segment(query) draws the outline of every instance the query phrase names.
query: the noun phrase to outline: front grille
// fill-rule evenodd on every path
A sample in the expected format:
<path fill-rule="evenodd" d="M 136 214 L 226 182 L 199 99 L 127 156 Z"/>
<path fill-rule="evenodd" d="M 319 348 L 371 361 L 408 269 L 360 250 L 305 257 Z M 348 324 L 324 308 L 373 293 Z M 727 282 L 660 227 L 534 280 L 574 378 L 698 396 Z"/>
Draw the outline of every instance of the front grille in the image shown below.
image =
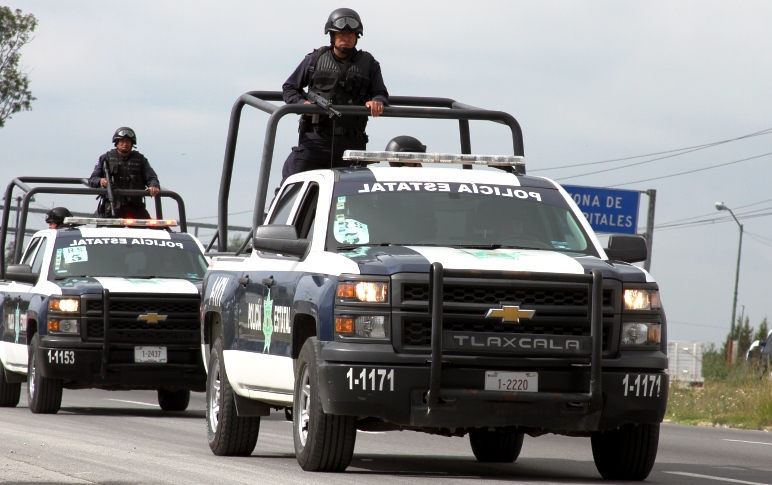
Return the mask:
<path fill-rule="evenodd" d="M 533 274 L 528 278 L 519 279 L 451 278 L 445 277 L 443 285 L 443 331 L 456 332 L 475 332 L 483 335 L 510 334 L 551 336 L 582 336 L 587 337 L 591 336 L 590 297 L 590 285 L 573 282 L 563 282 L 554 277 L 549 280 L 540 280 L 538 274 Z M 431 316 L 429 310 L 430 291 L 427 276 L 404 274 L 393 277 L 393 322 L 397 339 L 394 344 L 403 352 L 424 352 L 431 347 Z M 610 343 L 620 317 L 616 294 L 621 291 L 621 284 L 612 280 L 604 280 L 604 288 L 602 292 L 602 352 L 607 355 L 611 350 Z M 536 311 L 531 319 L 521 319 L 519 323 L 504 322 L 499 318 L 486 318 L 487 310 L 501 308 L 501 304 L 516 305 L 522 309 Z"/>
<path fill-rule="evenodd" d="M 586 307 L 588 303 L 588 293 L 586 289 L 574 290 L 547 289 L 543 290 L 507 288 L 492 286 L 481 286 L 475 287 L 446 285 L 444 289 L 443 302 L 454 303 L 497 304 L 501 302 L 516 302 L 521 305 L 541 305 L 574 306 Z M 402 302 L 417 301 L 427 301 L 430 297 L 428 284 L 413 284 L 404 284 L 402 291 Z M 603 294 L 604 306 L 610 305 L 611 291 L 607 290 Z"/>
<path fill-rule="evenodd" d="M 137 345 L 144 344 L 188 344 L 197 345 L 200 341 L 200 325 L 198 316 L 199 300 L 197 295 L 180 295 L 170 296 L 154 294 L 136 295 L 110 294 L 109 339 L 111 344 L 124 343 Z M 87 341 L 100 341 L 104 339 L 104 322 L 103 315 L 104 305 L 100 294 L 92 297 L 87 296 L 83 297 L 83 338 Z M 139 320 L 140 315 L 149 314 L 165 315 L 166 319 L 155 323 Z"/>

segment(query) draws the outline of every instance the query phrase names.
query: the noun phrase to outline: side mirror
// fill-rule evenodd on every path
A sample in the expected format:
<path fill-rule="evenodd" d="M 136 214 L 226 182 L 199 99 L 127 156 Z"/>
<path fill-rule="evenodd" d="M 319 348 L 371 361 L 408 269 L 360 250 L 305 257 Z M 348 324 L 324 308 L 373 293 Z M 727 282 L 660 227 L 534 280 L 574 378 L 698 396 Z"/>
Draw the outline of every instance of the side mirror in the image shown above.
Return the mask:
<path fill-rule="evenodd" d="M 613 235 L 609 237 L 608 246 L 605 250 L 610 260 L 616 260 L 631 263 L 645 261 L 648 256 L 648 252 L 646 240 L 642 236 L 634 235 Z"/>
<path fill-rule="evenodd" d="M 254 251 L 262 251 L 286 255 L 295 256 L 301 258 L 305 255 L 310 245 L 310 239 L 298 239 L 296 228 L 291 225 L 270 224 L 268 225 L 258 226 L 254 237 L 252 246 Z"/>
<path fill-rule="evenodd" d="M 38 274 L 32 272 L 30 265 L 24 264 L 17 265 L 8 265 L 5 272 L 6 276 L 6 279 L 19 282 L 34 284 L 38 279 Z"/>

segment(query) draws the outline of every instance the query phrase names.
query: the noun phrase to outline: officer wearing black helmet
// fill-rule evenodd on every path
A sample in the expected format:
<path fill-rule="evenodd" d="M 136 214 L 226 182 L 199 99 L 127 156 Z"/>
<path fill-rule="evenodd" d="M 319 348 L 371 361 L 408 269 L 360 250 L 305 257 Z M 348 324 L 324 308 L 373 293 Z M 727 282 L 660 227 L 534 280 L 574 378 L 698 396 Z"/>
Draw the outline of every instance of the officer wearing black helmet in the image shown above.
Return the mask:
<path fill-rule="evenodd" d="M 143 190 L 147 188 L 151 196 L 156 196 L 160 190 L 158 178 L 145 156 L 133 149 L 136 145 L 137 139 L 134 130 L 128 127 L 120 127 L 115 132 L 112 139 L 115 148 L 100 156 L 89 179 L 89 187 L 107 187 L 107 179 L 104 171 L 105 161 L 107 163 L 114 188 Z M 146 219 L 150 218 L 149 214 L 145 207 L 144 197 L 138 196 L 119 196 L 114 197 L 115 205 L 115 217 Z M 111 217 L 110 202 L 106 197 L 102 197 L 97 210 L 97 215 L 101 217 Z"/>
<path fill-rule="evenodd" d="M 283 99 L 288 104 L 309 103 L 304 87 L 337 105 L 356 105 L 369 107 L 371 116 L 376 117 L 382 114 L 384 106 L 388 105 L 388 92 L 382 77 L 380 65 L 369 52 L 356 49 L 358 38 L 363 35 L 363 24 L 357 12 L 348 8 L 339 8 L 331 13 L 325 25 L 325 33 L 330 35 L 330 45 L 322 47 L 307 55 L 283 85 Z M 365 150 L 368 139 L 365 130 L 368 121 L 366 116 L 344 116 L 331 119 L 327 116 L 301 116 L 298 146 L 294 146 L 282 169 L 283 180 L 293 174 L 309 170 L 350 165 L 342 160 L 344 150 Z"/>
<path fill-rule="evenodd" d="M 395 137 L 389 141 L 384 151 L 399 152 L 405 152 L 426 153 L 426 146 L 422 144 L 419 140 L 414 137 L 405 135 Z M 422 167 L 421 163 L 415 162 L 389 162 L 389 165 L 393 167 Z"/>
<path fill-rule="evenodd" d="M 62 226 L 66 217 L 72 217 L 71 212 L 67 208 L 63 207 L 55 207 L 48 211 L 45 215 L 45 221 L 49 229 L 56 229 Z"/>

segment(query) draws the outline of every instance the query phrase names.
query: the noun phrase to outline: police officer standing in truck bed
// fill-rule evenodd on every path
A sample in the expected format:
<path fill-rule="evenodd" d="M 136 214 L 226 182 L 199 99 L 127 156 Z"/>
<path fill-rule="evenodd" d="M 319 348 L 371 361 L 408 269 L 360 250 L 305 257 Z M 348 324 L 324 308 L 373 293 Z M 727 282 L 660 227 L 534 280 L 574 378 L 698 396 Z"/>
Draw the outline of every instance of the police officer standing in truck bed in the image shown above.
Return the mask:
<path fill-rule="evenodd" d="M 322 47 L 307 55 L 283 85 L 283 99 L 288 104 L 304 103 L 310 104 L 304 91 L 305 87 L 329 101 L 334 105 L 346 106 L 355 105 L 369 107 L 371 116 L 376 117 L 382 114 L 384 106 L 388 105 L 388 92 L 382 77 L 380 65 L 369 52 L 356 49 L 357 40 L 363 33 L 363 25 L 356 11 L 346 8 L 339 8 L 331 13 L 325 25 L 325 34 L 330 34 L 330 45 Z M 282 180 L 293 174 L 309 170 L 350 165 L 342 160 L 344 150 L 365 150 L 368 139 L 365 129 L 368 120 L 366 116 L 343 116 L 332 119 L 325 115 L 301 116 L 298 146 L 293 148 L 283 167 Z"/>
<path fill-rule="evenodd" d="M 137 139 L 135 131 L 128 127 L 120 127 L 115 132 L 112 139 L 115 148 L 100 156 L 89 179 L 89 187 L 107 187 L 108 182 L 105 172 L 105 164 L 107 164 L 114 188 L 148 190 L 151 196 L 156 196 L 160 190 L 158 178 L 145 156 L 133 149 L 136 145 Z M 146 210 L 144 196 L 116 196 L 115 200 L 114 215 L 120 218 L 129 218 L 150 219 L 149 212 Z M 97 215 L 101 217 L 111 217 L 110 202 L 106 197 L 102 197 L 97 210 Z"/>

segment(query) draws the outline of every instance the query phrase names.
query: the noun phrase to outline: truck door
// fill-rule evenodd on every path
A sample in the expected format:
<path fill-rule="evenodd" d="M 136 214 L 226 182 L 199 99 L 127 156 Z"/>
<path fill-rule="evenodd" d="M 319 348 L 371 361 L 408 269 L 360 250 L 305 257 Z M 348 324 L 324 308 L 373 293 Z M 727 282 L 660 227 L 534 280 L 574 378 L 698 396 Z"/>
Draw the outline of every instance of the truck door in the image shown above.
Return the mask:
<path fill-rule="evenodd" d="M 24 282 L 15 282 L 10 285 L 3 302 L 2 337 L 1 344 L 6 366 L 12 370 L 26 368 L 28 356 L 27 347 L 28 342 L 27 335 L 27 314 L 32 294 L 33 284 Z M 27 264 L 31 266 L 32 272 L 45 279 L 47 275 L 40 275 L 48 240 L 44 237 L 35 237 L 30 243 L 22 258 L 21 264 Z"/>
<path fill-rule="evenodd" d="M 292 393 L 294 379 L 291 355 L 291 335 L 293 307 L 297 285 L 303 273 L 297 269 L 299 263 L 297 258 L 268 253 L 255 252 L 249 259 L 249 270 L 245 271 L 243 276 L 248 278 L 243 299 L 239 306 L 238 348 L 251 351 L 252 367 L 242 367 L 256 370 L 240 377 L 245 387 L 284 394 Z M 307 209 L 310 205 L 315 213 L 318 188 L 316 183 L 299 183 L 285 187 L 267 222 L 271 224 L 298 224 L 299 237 L 307 237 L 312 221 L 308 220 Z"/>

